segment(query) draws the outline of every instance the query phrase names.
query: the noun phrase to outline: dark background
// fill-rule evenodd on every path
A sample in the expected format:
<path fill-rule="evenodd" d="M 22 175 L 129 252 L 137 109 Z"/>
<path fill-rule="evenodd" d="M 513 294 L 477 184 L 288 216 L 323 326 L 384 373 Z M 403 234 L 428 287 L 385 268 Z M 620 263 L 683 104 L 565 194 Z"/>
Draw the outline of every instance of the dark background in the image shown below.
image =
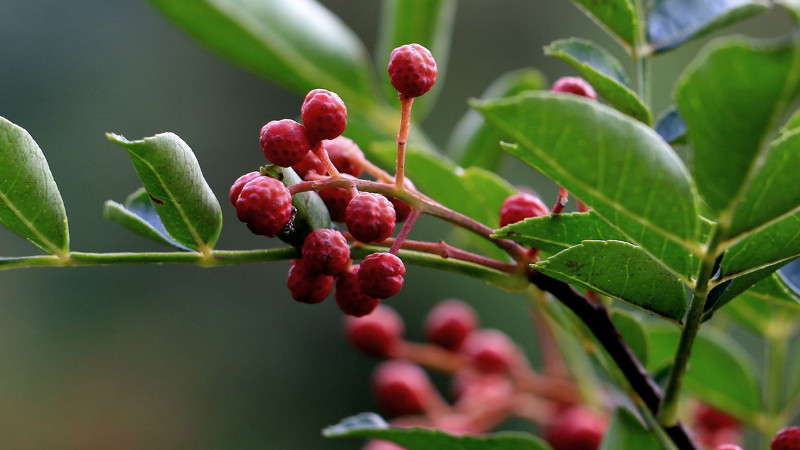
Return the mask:
<path fill-rule="evenodd" d="M 0 272 L 0 447 L 19 449 L 346 449 L 360 446 L 356 441 L 325 441 L 318 431 L 353 413 L 375 409 L 366 384 L 375 361 L 354 352 L 341 337 L 341 315 L 331 300 L 313 307 L 292 302 L 285 288 L 286 262 L 212 269 L 172 266 L 27 269 Z M 210 185 L 222 203 L 225 223 L 217 248 L 242 249 L 272 245 L 247 233 L 225 198 L 232 180 L 263 163 L 256 133 L 267 120 L 297 116 L 302 97 L 282 90 L 217 57 L 174 27 L 144 0 L 0 0 L 0 114 L 28 130 L 44 150 L 67 207 L 73 250 L 106 252 L 162 249 L 101 218 L 105 199 L 122 200 L 140 184 L 124 151 L 103 137 L 108 130 L 136 139 L 167 130 L 179 134 L 195 151 Z M 542 57 L 542 46 L 555 39 L 572 36 L 596 39 L 622 58 L 621 51 L 567 0 L 462 0 L 459 4 L 449 69 L 438 105 L 422 125 L 435 142 L 443 146 L 471 96 L 479 96 L 492 79 L 509 70 L 530 65 L 542 69 L 550 79 L 574 74 L 566 64 Z M 418 340 L 423 315 L 436 301 L 450 296 L 464 299 L 479 309 L 484 325 L 504 329 L 527 347 L 534 361 L 533 336 L 523 297 L 506 294 L 462 277 L 410 268 L 404 291 L 388 302 L 404 314 L 409 335 Z M 322 2 L 352 27 L 370 49 L 375 47 L 380 2 L 328 0 Z M 655 61 L 655 112 L 667 106 L 671 85 L 681 68 L 701 47 L 697 42 Z M 748 21 L 737 29 L 749 34 L 768 35 L 788 30 L 786 15 L 778 12 Z M 38 250 L 8 231 L 0 230 L 0 255 L 9 256 L 35 254 Z M 505 171 L 511 181 L 532 185 L 551 198 L 555 189 L 513 163 Z M 446 228 L 427 220 L 414 236 L 437 239 Z"/>

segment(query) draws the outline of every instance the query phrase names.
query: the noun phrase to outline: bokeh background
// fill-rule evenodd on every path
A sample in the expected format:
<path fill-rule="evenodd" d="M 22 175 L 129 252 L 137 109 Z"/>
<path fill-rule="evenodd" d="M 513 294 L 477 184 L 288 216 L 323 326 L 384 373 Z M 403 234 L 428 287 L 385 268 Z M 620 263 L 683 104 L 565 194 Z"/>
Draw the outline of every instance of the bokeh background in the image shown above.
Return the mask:
<path fill-rule="evenodd" d="M 319 435 L 322 428 L 354 413 L 377 409 L 369 396 L 368 379 L 375 361 L 352 350 L 341 336 L 341 316 L 332 300 L 313 307 L 292 302 L 285 288 L 287 262 L 223 268 L 136 266 L 0 271 L 0 449 L 352 449 L 361 446 L 357 441 L 327 441 Z M 247 233 L 225 199 L 232 180 L 263 163 L 257 140 L 258 129 L 269 120 L 297 116 L 302 99 L 224 61 L 173 26 L 145 0 L 0 0 L 0 114 L 30 131 L 44 151 L 63 196 L 69 214 L 72 249 L 84 251 L 141 251 L 162 249 L 102 218 L 102 205 L 106 199 L 122 200 L 140 184 L 124 151 L 103 137 L 109 130 L 135 139 L 165 131 L 176 132 L 193 147 L 210 185 L 223 205 L 224 227 L 217 248 L 242 249 L 271 245 Z M 435 142 L 443 146 L 466 107 L 466 98 L 478 96 L 498 75 L 520 67 L 539 67 L 551 80 L 574 72 L 562 61 L 544 59 L 541 46 L 568 35 L 595 39 L 623 58 L 617 46 L 567 0 L 461 0 L 458 5 L 449 68 L 439 103 L 422 125 Z M 479 311 L 485 326 L 503 328 L 527 348 L 536 362 L 534 338 L 524 300 L 459 276 L 410 268 L 403 293 L 388 301 L 406 317 L 409 337 L 419 339 L 423 315 L 436 301 L 450 296 L 465 299 Z M 323 0 L 324 4 L 353 28 L 369 49 L 375 48 L 381 1 Z M 655 60 L 655 112 L 667 106 L 672 83 L 682 67 L 695 55 L 705 39 Z M 739 24 L 737 31 L 760 36 L 776 35 L 790 28 L 784 13 L 776 12 Z M 530 170 L 509 162 L 504 174 L 516 184 L 526 184 L 553 198 L 555 189 Z M 34 254 L 38 250 L 11 233 L 0 229 L 0 254 L 7 256 Z M 414 232 L 415 237 L 437 239 L 448 229 L 428 220 Z"/>

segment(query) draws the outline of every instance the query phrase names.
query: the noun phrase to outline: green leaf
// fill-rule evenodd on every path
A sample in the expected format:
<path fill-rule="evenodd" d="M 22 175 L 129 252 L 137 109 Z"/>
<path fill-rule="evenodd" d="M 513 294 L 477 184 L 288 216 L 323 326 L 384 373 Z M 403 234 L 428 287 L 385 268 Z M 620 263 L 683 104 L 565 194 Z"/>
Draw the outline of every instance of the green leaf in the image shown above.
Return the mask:
<path fill-rule="evenodd" d="M 60 193 L 44 156 L 38 145 L 27 131 L 0 116 L 0 158 L 2 162 L 0 169 L 0 223 L 13 232 L 25 238 L 48 253 L 63 256 L 69 252 L 69 235 L 66 212 Z"/>
<path fill-rule="evenodd" d="M 211 249 L 218 238 L 222 224 L 222 217 L 220 205 L 203 177 L 198 161 L 189 146 L 176 135 L 171 133 L 162 133 L 142 140 L 130 141 L 120 135 L 108 134 L 108 139 L 126 149 L 143 184 L 164 226 L 171 237 L 181 244 L 192 249 L 205 252 Z"/>
<path fill-rule="evenodd" d="M 642 364 L 647 364 L 648 356 L 649 338 L 645 331 L 645 322 L 636 315 L 632 313 L 618 308 L 613 308 L 610 314 L 612 321 L 621 335 Z"/>
<path fill-rule="evenodd" d="M 631 412 L 624 408 L 617 408 L 614 413 L 610 424 L 604 435 L 600 450 L 655 450 L 664 449 L 654 432 L 647 430 Z"/>
<path fill-rule="evenodd" d="M 693 183 L 683 163 L 666 143 L 649 127 L 604 105 L 575 96 L 533 92 L 509 99 L 475 103 L 475 107 L 492 123 L 511 136 L 518 145 L 507 145 L 505 150 L 546 175 L 593 209 L 600 216 L 653 256 L 684 278 L 688 278 L 695 264 L 692 255 L 698 252 L 699 219 L 697 201 Z"/>
<path fill-rule="evenodd" d="M 800 317 L 800 298 L 787 287 L 779 274 L 773 274 L 737 297 L 725 307 L 725 313 L 742 325 L 763 336 L 775 333 L 782 333 L 787 329 L 797 328 L 796 320 Z"/>
<path fill-rule="evenodd" d="M 176 241 L 169 235 L 144 188 L 140 188 L 126 198 L 124 205 L 108 199 L 104 206 L 104 215 L 106 219 L 116 222 L 135 233 L 160 243 L 183 250 L 190 250 Z"/>
<path fill-rule="evenodd" d="M 385 76 L 391 51 L 400 46 L 412 43 L 417 43 L 429 49 L 435 58 L 438 70 L 437 82 L 429 92 L 414 101 L 414 116 L 420 121 L 433 106 L 445 79 L 457 3 L 456 0 L 385 0 L 383 4 L 383 11 L 380 29 L 382 31 L 375 59 L 378 73 L 381 77 L 383 90 L 386 98 L 393 104 L 398 102 L 398 93 Z"/>
<path fill-rule="evenodd" d="M 734 278 L 774 266 L 777 270 L 780 265 L 800 256 L 800 213 L 796 213 L 777 222 L 772 225 L 737 242 L 726 250 L 720 267 L 724 278 Z"/>
<path fill-rule="evenodd" d="M 323 435 L 330 438 L 372 438 L 393 442 L 410 450 L 547 450 L 552 448 L 533 435 L 511 432 L 497 433 L 485 437 L 457 436 L 451 435 L 442 431 L 419 428 L 392 428 L 378 415 L 371 413 L 366 413 L 348 418 L 336 425 L 331 426 L 322 431 Z"/>
<path fill-rule="evenodd" d="M 783 134 L 779 139 L 773 142 L 765 152 L 764 159 L 761 166 L 750 185 L 750 189 L 745 192 L 740 202 L 734 211 L 728 235 L 733 236 L 749 232 L 758 232 L 757 229 L 767 227 L 786 215 L 800 211 L 800 191 L 797 187 L 797 168 L 800 164 L 800 130 L 795 130 Z"/>
<path fill-rule="evenodd" d="M 440 155 L 425 153 L 409 147 L 406 154 L 406 170 L 417 189 L 438 202 L 491 227 L 496 227 L 499 222 L 499 210 L 505 198 L 517 192 L 509 183 L 493 173 L 479 168 L 462 169 Z M 373 144 L 373 152 L 383 166 L 394 166 L 396 151 L 394 143 Z"/>
<path fill-rule="evenodd" d="M 470 109 L 457 124 L 452 133 L 446 147 L 446 151 L 461 165 L 465 167 L 476 166 L 495 171 L 499 166 L 504 155 L 499 141 L 508 140 L 506 136 L 493 126 L 486 124 L 482 116 L 475 111 Z M 490 99 L 511 97 L 527 91 L 544 89 L 547 85 L 546 79 L 539 71 L 532 69 L 520 69 L 505 74 L 493 82 L 482 95 L 482 99 Z"/>
<path fill-rule="evenodd" d="M 714 30 L 763 12 L 769 10 L 769 2 L 761 0 L 657 0 L 649 12 L 647 20 L 647 31 L 648 39 L 655 52 L 662 52 L 676 47 L 688 40 L 699 37 Z"/>
<path fill-rule="evenodd" d="M 300 249 L 306 237 L 315 229 L 331 227 L 331 219 L 327 208 L 322 200 L 316 192 L 309 191 L 296 194 L 292 196 L 292 203 L 296 211 L 293 220 L 277 235 L 281 240 Z M 280 180 L 287 188 L 303 181 L 293 169 L 270 165 L 261 168 L 261 173 Z"/>
<path fill-rule="evenodd" d="M 710 327 L 703 327 L 694 344 L 684 381 L 686 391 L 700 400 L 743 420 L 752 423 L 753 418 L 760 409 L 761 403 L 755 363 L 747 352 L 734 340 L 722 332 Z M 657 371 L 669 366 L 673 360 L 680 336 L 680 330 L 673 327 L 656 324 L 651 324 L 646 327 L 650 340 L 650 358 L 647 368 L 652 372 Z"/>
<path fill-rule="evenodd" d="M 586 241 L 581 244 L 570 248 L 532 266 L 536 270 L 554 278 L 586 288 L 617 299 L 677 323 L 682 322 L 686 307 L 686 292 L 683 283 L 671 272 L 666 269 L 637 247 L 629 243 L 616 241 Z"/>
<path fill-rule="evenodd" d="M 700 193 L 714 212 L 721 213 L 729 208 L 735 208 L 742 195 L 751 189 L 759 189 L 748 175 L 760 167 L 769 148 L 768 137 L 779 125 L 800 92 L 800 47 L 792 44 L 773 44 L 737 38 L 718 41 L 701 53 L 678 83 L 676 90 L 677 106 L 689 129 L 689 141 L 693 149 L 693 171 Z M 758 77 L 753 76 L 752 67 L 758 67 Z"/>
<path fill-rule="evenodd" d="M 637 39 L 639 23 L 636 10 L 633 2 L 629 0 L 572 0 L 575 4 L 614 37 L 619 40 L 621 44 L 629 50 L 634 46 Z"/>
<path fill-rule="evenodd" d="M 630 88 L 630 81 L 622 66 L 614 56 L 595 43 L 587 40 L 573 38 L 554 41 L 544 49 L 546 55 L 553 56 L 566 62 L 578 71 L 594 88 L 610 104 L 620 111 L 648 125 L 652 124 L 652 115 L 650 111 Z"/>
<path fill-rule="evenodd" d="M 686 138 L 687 128 L 685 123 L 679 114 L 675 106 L 671 106 L 657 119 L 655 129 L 660 136 L 667 142 L 671 144 L 682 144 L 686 142 Z"/>
<path fill-rule="evenodd" d="M 374 104 L 375 91 L 371 83 L 371 69 L 367 52 L 359 39 L 342 21 L 314 0 L 151 0 L 165 15 L 204 44 L 235 62 L 265 77 L 303 94 L 313 89 L 324 88 L 338 93 L 349 106 L 363 107 Z"/>
<path fill-rule="evenodd" d="M 625 237 L 595 213 L 591 211 L 582 213 L 572 213 L 552 214 L 528 219 L 506 226 L 495 231 L 495 236 L 512 240 L 516 242 L 554 254 L 587 240 L 607 240 L 624 241 Z"/>
<path fill-rule="evenodd" d="M 743 275 L 723 281 L 713 288 L 709 294 L 705 307 L 706 311 L 706 315 L 705 320 L 709 319 L 714 312 L 741 294 L 769 276 L 786 264 L 785 262 L 766 266 Z M 724 268 L 720 274 L 724 276 Z"/>

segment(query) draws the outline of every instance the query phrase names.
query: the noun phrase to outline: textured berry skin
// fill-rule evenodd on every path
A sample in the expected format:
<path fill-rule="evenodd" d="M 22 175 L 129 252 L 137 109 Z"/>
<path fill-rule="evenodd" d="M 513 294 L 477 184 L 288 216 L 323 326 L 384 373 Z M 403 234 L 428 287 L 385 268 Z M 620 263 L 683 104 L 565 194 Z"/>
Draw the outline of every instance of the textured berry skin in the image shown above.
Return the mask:
<path fill-rule="evenodd" d="M 311 144 L 306 136 L 305 128 L 300 124 L 290 119 L 284 119 L 279 121 L 272 121 L 266 124 L 262 129 L 260 135 L 260 144 L 265 157 L 274 164 L 283 167 L 289 167 L 301 162 L 311 148 Z"/>
<path fill-rule="evenodd" d="M 294 300 L 304 303 L 314 304 L 322 302 L 331 292 L 333 285 L 333 277 L 309 271 L 302 259 L 293 259 L 290 264 L 287 284 L 290 292 Z"/>
<path fill-rule="evenodd" d="M 420 413 L 426 411 L 430 405 L 435 395 L 433 386 L 426 372 L 419 366 L 403 360 L 392 360 L 381 363 L 372 374 L 372 386 L 375 397 L 381 407 L 389 413 L 397 415 L 406 415 Z"/>
<path fill-rule="evenodd" d="M 345 238 L 340 232 L 330 229 L 316 229 L 307 236 L 303 244 L 301 252 L 302 258 L 308 270 L 314 273 L 321 273 L 327 275 L 337 275 L 347 270 L 350 263 L 350 253 L 349 246 Z"/>
<path fill-rule="evenodd" d="M 349 232 L 358 240 L 365 243 L 374 242 L 380 242 L 391 236 L 395 225 L 395 211 L 390 201 L 380 194 L 362 192 L 353 197 L 347 207 L 345 215 L 345 223 Z"/>
<path fill-rule="evenodd" d="M 570 93 L 576 95 L 585 97 L 594 100 L 598 99 L 597 98 L 595 91 L 591 85 L 584 79 L 577 77 L 562 77 L 553 84 L 551 88 L 551 92 L 555 92 Z"/>
<path fill-rule="evenodd" d="M 336 283 L 335 298 L 338 306 L 343 313 L 352 316 L 359 317 L 367 315 L 374 311 L 380 302 L 380 299 L 368 296 L 362 293 L 359 286 L 358 279 L 359 266 L 355 265 L 337 277 Z"/>
<path fill-rule="evenodd" d="M 771 450 L 795 450 L 800 449 L 800 427 L 792 426 L 780 430 L 771 442 Z"/>
<path fill-rule="evenodd" d="M 286 187 L 276 179 L 265 176 L 255 177 L 255 178 L 244 185 L 240 192 L 235 204 L 238 220 L 247 223 L 248 228 L 255 234 L 274 237 L 289 223 L 294 213 L 291 195 Z"/>
<path fill-rule="evenodd" d="M 393 309 L 384 305 L 379 305 L 371 313 L 362 317 L 356 317 L 346 316 L 344 322 L 345 333 L 352 345 L 364 353 L 383 358 L 390 357 L 393 351 L 401 341 L 404 333 L 404 323 L 399 314 Z"/>
<path fill-rule="evenodd" d="M 318 195 L 321 197 L 329 212 L 332 221 L 337 222 L 345 222 L 347 207 L 353 197 L 349 190 L 344 188 L 334 187 L 318 191 Z"/>
<path fill-rule="evenodd" d="M 526 218 L 543 216 L 550 213 L 549 209 L 537 196 L 526 193 L 518 193 L 508 197 L 503 203 L 500 209 L 500 225 L 501 227 L 518 222 Z"/>
<path fill-rule="evenodd" d="M 424 324 L 424 331 L 428 341 L 451 351 L 458 351 L 464 341 L 478 326 L 477 314 L 468 304 L 458 300 L 447 300 L 440 303 L 429 312 Z"/>
<path fill-rule="evenodd" d="M 397 294 L 402 288 L 404 280 L 403 276 L 406 270 L 402 260 L 393 254 L 385 252 L 371 254 L 364 258 L 360 266 L 358 277 L 359 285 L 362 292 L 367 295 L 378 298 L 383 299 L 391 297 Z"/>
<path fill-rule="evenodd" d="M 328 175 L 327 165 L 313 152 L 309 151 L 299 163 L 292 165 L 292 168 L 300 177 L 305 179 L 307 176 L 313 173 L 317 175 Z"/>
<path fill-rule="evenodd" d="M 438 71 L 436 63 L 430 51 L 426 48 L 418 44 L 412 43 L 394 49 L 391 53 L 387 69 L 389 74 L 391 83 L 403 98 L 414 98 L 422 95 L 429 91 L 435 82 Z"/>
<path fill-rule="evenodd" d="M 239 177 L 233 184 L 230 189 L 229 196 L 232 205 L 235 207 L 236 203 L 245 184 L 260 176 L 261 176 L 260 172 L 250 172 Z"/>
<path fill-rule="evenodd" d="M 605 418 L 582 406 L 575 406 L 563 411 L 554 421 L 545 434 L 545 438 L 555 450 L 598 450 L 607 425 Z"/>
<path fill-rule="evenodd" d="M 471 333 L 464 341 L 461 348 L 461 353 L 467 357 L 469 362 L 472 367 L 481 372 L 488 373 L 503 373 L 508 372 L 517 359 L 517 350 L 515 345 L 511 339 L 504 333 L 498 330 L 492 329 L 483 329 Z"/>
<path fill-rule="evenodd" d="M 336 93 L 322 89 L 316 89 L 309 92 L 306 97 L 301 109 L 301 118 L 305 126 L 306 134 L 310 142 L 315 143 L 327 139 L 333 139 L 342 134 L 346 127 L 347 123 L 347 111 L 344 103 Z"/>
<path fill-rule="evenodd" d="M 364 158 L 363 152 L 355 142 L 343 136 L 340 136 L 334 139 L 324 141 L 323 144 L 328 153 L 330 159 L 339 172 L 358 177 L 362 174 L 363 170 L 358 161 Z"/>

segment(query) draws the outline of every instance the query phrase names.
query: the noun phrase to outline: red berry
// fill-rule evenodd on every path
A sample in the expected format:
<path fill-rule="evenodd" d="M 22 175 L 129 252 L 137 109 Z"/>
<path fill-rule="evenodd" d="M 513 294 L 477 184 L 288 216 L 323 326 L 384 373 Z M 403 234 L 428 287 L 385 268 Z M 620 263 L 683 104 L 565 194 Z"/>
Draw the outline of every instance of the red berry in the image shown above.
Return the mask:
<path fill-rule="evenodd" d="M 369 440 L 366 445 L 361 450 L 406 450 L 406 448 L 393 443 L 387 441 L 375 440 Z"/>
<path fill-rule="evenodd" d="M 344 322 L 346 335 L 353 346 L 365 353 L 380 357 L 389 357 L 402 338 L 404 331 L 404 323 L 399 314 L 393 309 L 384 305 L 379 305 L 371 313 L 362 317 L 356 317 L 346 316 Z"/>
<path fill-rule="evenodd" d="M 411 212 L 411 207 L 406 203 L 394 197 L 388 196 L 386 197 L 392 204 L 395 210 L 396 222 L 402 222 L 407 219 Z"/>
<path fill-rule="evenodd" d="M 333 139 L 342 134 L 346 127 L 347 123 L 347 111 L 344 103 L 336 93 L 322 89 L 316 89 L 309 92 L 306 97 L 301 109 L 301 118 L 305 127 L 308 138 L 310 142 L 318 142 L 325 139 Z"/>
<path fill-rule="evenodd" d="M 397 415 L 404 415 L 420 413 L 428 409 L 435 396 L 434 388 L 426 372 L 419 366 L 409 362 L 400 360 L 392 360 L 381 363 L 372 374 L 373 392 L 380 406 L 389 413 Z"/>
<path fill-rule="evenodd" d="M 245 174 L 239 177 L 230 188 L 229 197 L 232 204 L 235 208 L 236 203 L 245 184 L 262 175 L 258 171 Z"/>
<path fill-rule="evenodd" d="M 543 216 L 551 213 L 548 208 L 537 196 L 526 193 L 518 193 L 508 197 L 503 203 L 500 209 L 500 225 L 501 227 L 518 222 L 526 218 Z"/>
<path fill-rule="evenodd" d="M 260 176 L 255 178 L 244 185 L 235 204 L 238 220 L 247 223 L 248 228 L 255 234 L 275 237 L 290 221 L 294 213 L 291 195 L 286 187 L 278 180 L 267 176 Z"/>
<path fill-rule="evenodd" d="M 310 272 L 302 259 L 293 259 L 290 264 L 287 284 L 293 299 L 299 302 L 313 304 L 322 302 L 331 292 L 333 285 L 333 276 Z"/>
<path fill-rule="evenodd" d="M 451 351 L 458 351 L 466 337 L 474 331 L 478 324 L 478 319 L 474 310 L 464 302 L 457 300 L 447 300 L 438 304 L 428 315 L 425 321 L 424 328 L 428 341 Z"/>
<path fill-rule="evenodd" d="M 309 175 L 313 173 L 317 175 L 327 175 L 328 171 L 326 165 L 313 151 L 309 151 L 299 163 L 293 165 L 292 168 L 301 178 L 305 178 Z"/>
<path fill-rule="evenodd" d="M 337 187 L 333 187 L 317 191 L 318 195 L 321 197 L 329 212 L 332 221 L 337 222 L 344 222 L 346 218 L 346 210 L 348 205 L 353 197 L 349 189 Z"/>
<path fill-rule="evenodd" d="M 349 232 L 358 240 L 365 243 L 374 242 L 380 242 L 391 236 L 395 225 L 395 212 L 391 203 L 382 195 L 372 193 L 362 192 L 352 198 L 346 209 L 345 218 L 345 223 Z"/>
<path fill-rule="evenodd" d="M 484 329 L 473 332 L 467 337 L 463 343 L 460 351 L 467 357 L 471 366 L 480 371 L 486 373 L 503 373 L 509 371 L 514 364 L 518 356 L 516 345 L 513 342 L 506 334 L 498 330 L 492 329 Z"/>
<path fill-rule="evenodd" d="M 578 77 L 562 77 L 555 82 L 551 88 L 551 92 L 556 92 L 569 93 L 595 100 L 597 98 L 594 88 L 585 80 Z"/>
<path fill-rule="evenodd" d="M 405 267 L 401 259 L 393 254 L 385 252 L 371 254 L 364 258 L 360 266 L 358 277 L 359 285 L 362 292 L 367 295 L 378 298 L 383 299 L 391 297 L 395 295 L 401 290 L 404 281 Z"/>
<path fill-rule="evenodd" d="M 554 450 L 598 450 L 607 424 L 604 417 L 582 406 L 575 406 L 565 410 L 556 418 L 545 434 L 545 439 L 550 443 Z"/>
<path fill-rule="evenodd" d="M 290 119 L 284 119 L 279 121 L 272 121 L 266 124 L 262 129 L 260 135 L 260 143 L 265 157 L 274 164 L 283 167 L 288 167 L 300 163 L 311 148 L 311 144 L 306 136 L 305 129 L 302 125 Z"/>
<path fill-rule="evenodd" d="M 362 174 L 363 170 L 359 163 L 364 157 L 363 153 L 357 144 L 353 141 L 343 136 L 340 136 L 334 139 L 324 141 L 323 143 L 331 161 L 340 173 L 343 173 L 358 177 Z"/>
<path fill-rule="evenodd" d="M 337 304 L 342 312 L 348 315 L 359 317 L 369 314 L 379 305 L 380 299 L 368 296 L 362 293 L 359 286 L 358 279 L 359 265 L 351 266 L 350 270 L 340 274 L 336 281 L 335 297 Z"/>
<path fill-rule="evenodd" d="M 800 427 L 792 426 L 780 430 L 771 442 L 771 450 L 796 450 L 800 449 Z"/>
<path fill-rule="evenodd" d="M 347 270 L 350 263 L 350 253 L 349 246 L 344 236 L 338 231 L 330 229 L 316 229 L 309 234 L 305 239 L 302 248 L 301 254 L 304 262 L 309 271 L 316 273 L 321 273 L 327 275 L 337 275 Z"/>
<path fill-rule="evenodd" d="M 418 44 L 412 43 L 394 49 L 391 53 L 388 65 L 388 71 L 391 83 L 399 93 L 401 97 L 412 98 L 420 96 L 429 91 L 435 82 L 438 69 L 435 61 L 430 51 L 426 48 Z"/>
<path fill-rule="evenodd" d="M 712 431 L 718 430 L 724 428 L 737 428 L 740 426 L 740 422 L 735 418 L 706 404 L 702 403 L 697 406 L 694 412 L 696 426 Z"/>

